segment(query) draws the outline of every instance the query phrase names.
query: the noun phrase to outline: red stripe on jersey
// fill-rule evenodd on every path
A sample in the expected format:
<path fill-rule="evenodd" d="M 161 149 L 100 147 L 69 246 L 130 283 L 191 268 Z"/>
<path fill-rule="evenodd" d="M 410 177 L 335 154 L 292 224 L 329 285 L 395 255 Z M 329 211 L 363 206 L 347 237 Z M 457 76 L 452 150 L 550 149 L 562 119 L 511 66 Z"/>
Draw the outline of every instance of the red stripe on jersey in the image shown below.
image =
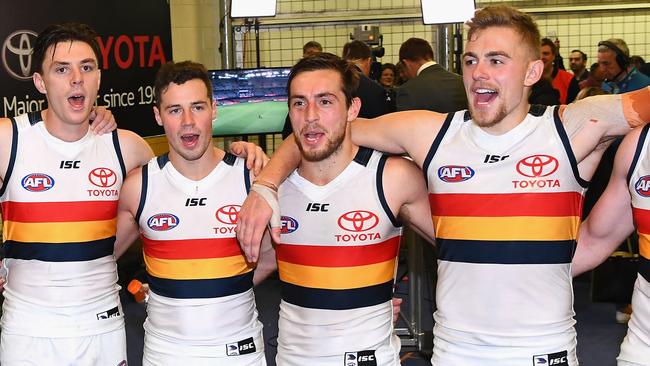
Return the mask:
<path fill-rule="evenodd" d="M 633 216 L 634 222 L 637 228 L 637 231 L 642 234 L 650 234 L 650 210 L 633 207 Z"/>
<path fill-rule="evenodd" d="M 221 238 L 203 239 L 181 240 L 151 240 L 142 235 L 144 253 L 148 256 L 160 259 L 196 259 L 221 258 L 234 256 L 242 254 L 238 241 L 234 238 Z"/>
<path fill-rule="evenodd" d="M 346 267 L 364 265 L 379 263 L 396 258 L 399 249 L 400 237 L 397 236 L 380 243 L 368 245 L 356 246 L 325 246 L 282 244 L 278 244 L 276 247 L 277 260 L 302 265 L 322 267 Z"/>
<path fill-rule="evenodd" d="M 429 194 L 429 200 L 433 216 L 457 216 L 480 217 L 527 216 L 581 216 L 583 197 L 579 192 L 558 192 L 556 193 L 513 193 L 491 194 L 459 194 L 451 193 Z"/>
<path fill-rule="evenodd" d="M 118 200 L 112 200 L 110 201 L 83 201 L 61 202 L 20 202 L 10 201 L 2 202 L 2 213 L 5 220 L 17 222 L 32 223 L 61 222 L 97 221 L 114 219 L 117 214 Z"/>

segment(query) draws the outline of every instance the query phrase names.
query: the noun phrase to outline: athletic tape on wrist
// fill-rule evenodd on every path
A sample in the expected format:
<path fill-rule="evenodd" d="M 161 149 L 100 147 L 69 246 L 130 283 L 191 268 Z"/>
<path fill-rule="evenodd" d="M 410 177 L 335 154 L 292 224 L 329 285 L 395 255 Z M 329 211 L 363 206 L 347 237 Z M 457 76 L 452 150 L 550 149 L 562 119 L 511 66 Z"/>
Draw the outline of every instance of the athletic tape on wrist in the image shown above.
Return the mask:
<path fill-rule="evenodd" d="M 277 192 L 266 186 L 258 183 L 254 183 L 251 187 L 251 191 L 258 193 L 267 203 L 271 208 L 273 212 L 270 221 L 270 226 L 273 228 L 277 228 L 281 226 L 280 213 Z"/>

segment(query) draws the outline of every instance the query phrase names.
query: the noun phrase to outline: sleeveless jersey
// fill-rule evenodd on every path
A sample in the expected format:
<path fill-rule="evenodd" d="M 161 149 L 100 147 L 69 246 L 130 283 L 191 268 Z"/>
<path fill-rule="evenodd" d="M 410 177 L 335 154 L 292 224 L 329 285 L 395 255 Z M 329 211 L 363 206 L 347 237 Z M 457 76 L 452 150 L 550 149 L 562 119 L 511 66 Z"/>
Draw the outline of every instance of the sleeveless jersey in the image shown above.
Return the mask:
<path fill-rule="evenodd" d="M 3 238 L 8 277 L 4 292 L 5 300 L 1 331 L 13 334 L 41 337 L 70 337 L 100 334 L 118 329 L 124 325 L 119 301 L 114 247 L 118 198 L 125 171 L 116 130 L 112 134 L 97 136 L 90 131 L 77 142 L 65 142 L 50 135 L 41 119 L 40 113 L 19 116 L 12 120 L 13 136 L 9 166 L 0 194 L 4 221 Z"/>
<path fill-rule="evenodd" d="M 524 121 L 512 130 L 500 136 L 489 135 L 472 122 L 468 112 L 464 111 L 449 115 L 433 143 L 424 163 L 439 255 L 435 336 L 443 342 L 494 346 L 479 350 L 478 365 L 504 365 L 529 363 L 533 356 L 562 352 L 566 356 L 575 343 L 572 281 L 570 265 L 574 254 L 586 182 L 580 178 L 569 140 L 555 107 L 532 106 Z M 446 353 L 440 346 L 434 353 L 434 361 Z M 506 358 L 498 346 L 507 347 Z"/>
<path fill-rule="evenodd" d="M 136 218 L 140 227 L 145 262 L 151 293 L 147 309 L 148 316 L 144 325 L 148 339 L 155 338 L 153 342 L 147 341 L 147 347 L 157 352 L 169 353 L 172 346 L 184 346 L 186 355 L 201 357 L 230 356 L 264 351 L 261 339 L 261 324 L 258 320 L 252 286 L 253 268 L 247 264 L 242 254 L 234 232 L 238 213 L 250 187 L 249 174 L 242 159 L 227 153 L 224 158 L 209 175 L 198 181 L 189 180 L 177 171 L 166 155 L 153 159 L 142 169 L 142 195 Z"/>
<path fill-rule="evenodd" d="M 382 177 L 386 156 L 360 146 L 356 157 L 339 176 L 324 186 L 316 186 L 295 172 L 280 186 L 279 195 L 282 219 L 281 243 L 276 247 L 279 274 L 282 285 L 282 298 L 280 309 L 277 363 L 283 365 L 344 365 L 343 360 L 347 362 L 376 361 L 373 365 L 398 365 L 399 339 L 393 335 L 391 300 L 401 233 L 401 227 L 387 205 L 382 186 Z"/>
<path fill-rule="evenodd" d="M 627 175 L 629 190 L 631 197 L 633 216 L 639 239 L 640 258 L 639 265 L 639 275 L 636 281 L 632 301 L 633 313 L 628 325 L 628 333 L 621 346 L 621 352 L 619 356 L 619 360 L 641 364 L 647 364 L 650 359 L 650 162 L 648 146 L 649 145 L 648 132 L 650 125 L 646 125 L 642 130 L 632 163 Z"/>

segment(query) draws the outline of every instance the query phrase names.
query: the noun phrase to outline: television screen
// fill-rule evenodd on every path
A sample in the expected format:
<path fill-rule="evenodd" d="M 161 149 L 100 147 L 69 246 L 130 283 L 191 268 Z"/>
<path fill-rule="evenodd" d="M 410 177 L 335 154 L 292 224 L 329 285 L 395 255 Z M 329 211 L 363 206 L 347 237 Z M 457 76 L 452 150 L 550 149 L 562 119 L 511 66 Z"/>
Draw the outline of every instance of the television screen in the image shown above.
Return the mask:
<path fill-rule="evenodd" d="M 212 82 L 213 96 L 217 103 L 217 116 L 213 123 L 213 136 L 224 136 L 278 133 L 282 131 L 288 111 L 286 89 L 290 68 L 279 68 L 244 69 L 232 70 L 211 70 L 209 74 Z"/>
<path fill-rule="evenodd" d="M 233 0 L 231 4 L 231 18 L 251 17 L 276 16 L 276 0 Z"/>
<path fill-rule="evenodd" d="M 468 20 L 473 17 L 475 9 L 475 0 L 456 0 L 452 3 L 446 0 L 421 0 L 423 19 L 423 24 L 440 24 L 466 22 Z"/>

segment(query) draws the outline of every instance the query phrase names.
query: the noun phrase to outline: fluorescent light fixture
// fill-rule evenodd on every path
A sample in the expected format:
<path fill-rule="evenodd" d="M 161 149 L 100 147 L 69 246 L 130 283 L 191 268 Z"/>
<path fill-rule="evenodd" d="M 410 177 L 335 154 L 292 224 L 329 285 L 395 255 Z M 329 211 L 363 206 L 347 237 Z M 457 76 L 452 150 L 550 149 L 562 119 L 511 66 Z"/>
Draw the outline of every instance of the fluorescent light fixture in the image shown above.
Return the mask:
<path fill-rule="evenodd" d="M 474 0 L 421 0 L 423 20 L 424 24 L 440 24 L 465 22 L 473 17 L 476 8 Z"/>
<path fill-rule="evenodd" d="M 277 0 L 231 0 L 231 18 L 245 18 L 276 16 L 276 4 Z"/>

